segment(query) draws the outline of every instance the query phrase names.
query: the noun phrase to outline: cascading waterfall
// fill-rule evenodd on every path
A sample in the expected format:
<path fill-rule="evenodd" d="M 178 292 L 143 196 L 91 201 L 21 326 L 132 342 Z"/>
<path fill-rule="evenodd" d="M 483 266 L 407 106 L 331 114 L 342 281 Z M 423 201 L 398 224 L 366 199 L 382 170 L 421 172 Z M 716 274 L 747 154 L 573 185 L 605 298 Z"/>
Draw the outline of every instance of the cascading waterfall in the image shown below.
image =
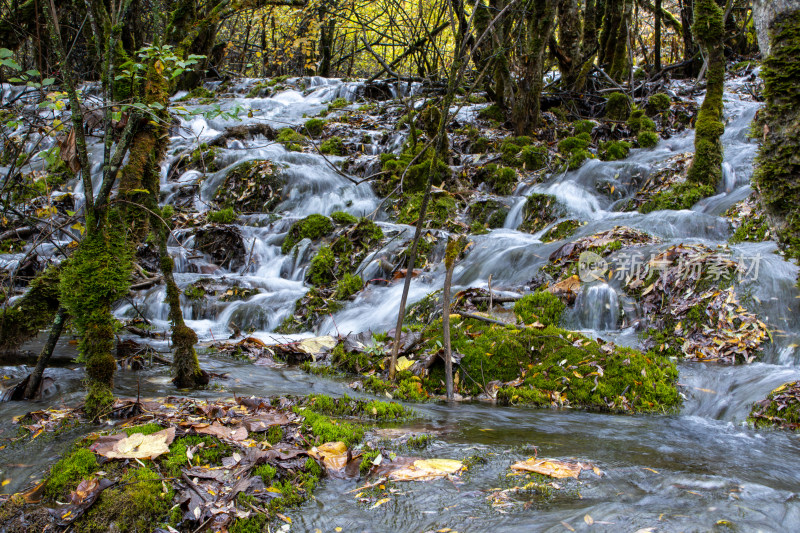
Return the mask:
<path fill-rule="evenodd" d="M 578 528 L 589 514 L 598 530 L 662 531 L 709 530 L 727 520 L 743 531 L 800 530 L 800 505 L 795 494 L 800 483 L 800 446 L 795 436 L 777 432 L 757 432 L 741 427 L 750 405 L 784 382 L 800 378 L 797 266 L 783 260 L 772 243 L 746 243 L 730 247 L 734 257 L 760 257 L 758 282 L 738 288 L 775 333 L 759 363 L 729 367 L 681 362 L 680 380 L 686 400 L 680 413 L 670 416 L 619 416 L 563 410 L 503 408 L 497 406 L 424 404 L 415 406 L 427 420 L 424 427 L 449 441 L 428 454 L 456 457 L 486 455 L 487 461 L 460 484 L 419 485 L 381 508 L 367 509 L 345 493 L 353 488 L 346 480 L 326 479 L 314 500 L 292 516 L 297 530 L 366 529 L 400 531 L 438 530 L 470 519 L 471 529 L 562 531 L 564 522 Z M 277 209 L 282 219 L 257 214 L 240 217 L 238 224 L 249 260 L 235 270 L 221 267 L 193 248 L 189 233 L 176 231 L 169 250 L 176 260 L 176 281 L 183 288 L 200 281 L 258 291 L 246 299 L 205 303 L 184 302 L 185 319 L 203 342 L 228 340 L 235 327 L 269 343 L 286 338 L 272 333 L 308 289 L 302 281 L 308 255 L 301 242 L 297 256 L 281 254 L 280 245 L 291 223 L 308 214 L 343 210 L 358 216 L 373 212 L 381 201 L 367 184 L 356 185 L 315 154 L 287 152 L 282 146 L 257 138 L 229 143 L 219 154 L 222 168 L 205 176 L 194 170 L 166 179 L 178 155 L 173 155 L 162 170 L 164 200 L 171 203 L 182 187 L 197 186 L 196 208 L 204 210 L 229 169 L 243 161 L 266 158 L 285 167 L 289 195 Z M 670 157 L 692 150 L 693 137 L 690 132 L 662 141 L 653 150 L 633 150 L 627 160 L 615 162 L 590 161 L 577 171 L 554 176 L 541 185 L 523 186 L 508 201 L 512 207 L 504 227 L 472 238 L 474 245 L 454 271 L 454 288 L 485 287 L 491 274 L 494 288 L 525 286 L 564 242 L 544 243 L 534 235 L 518 232 L 527 193 L 540 192 L 556 195 L 571 216 L 586 221 L 573 238 L 624 225 L 646 231 L 663 241 L 652 250 L 688 242 L 725 246 L 731 231 L 721 212 L 751 193 L 749 185 L 757 145 L 746 135 L 759 104 L 726 92 L 725 179 L 717 195 L 688 210 L 644 214 L 615 212 L 616 203 L 597 191 L 598 183 L 609 183 L 627 196 L 635 192 L 637 180 L 661 168 Z M 534 511 L 514 508 L 501 516 L 485 502 L 485 491 L 507 476 L 508 457 L 532 456 L 529 446 L 540 446 L 543 456 L 571 457 L 600 465 L 607 474 L 598 481 L 581 480 L 581 500 L 549 500 Z M 336 97 L 352 98 L 360 89 L 359 83 L 315 78 L 286 82 L 296 87 L 267 98 L 243 98 L 256 80 L 238 81 L 229 90 L 238 96 L 222 101 L 223 109 L 239 106 L 253 115 L 246 123 L 264 123 L 276 128 L 302 123 L 304 115 L 314 116 Z M 201 352 L 201 364 L 209 371 L 226 374 L 221 384 L 238 395 L 352 393 L 345 382 L 312 376 L 290 368 L 261 368 Z M 338 312 L 324 320 L 317 330 L 292 337 L 393 328 L 403 284 L 370 285 Z M 619 329 L 622 294 L 615 282 L 587 284 L 569 315 L 570 326 L 625 345 L 641 343 L 633 328 Z M 158 329 L 167 329 L 168 310 L 161 287 L 139 291 L 115 311 L 119 317 L 145 316 Z M 236 120 L 195 118 L 181 123 L 181 132 L 172 138 L 169 154 L 180 154 L 212 139 Z M 164 369 L 119 373 L 116 392 L 126 395 L 163 396 L 169 379 Z M 409 303 L 442 286 L 442 266 L 412 280 Z M 53 370 L 63 391 L 60 400 L 79 399 L 81 372 L 68 368 Z M 401 246 L 413 234 L 409 226 L 379 222 L 386 235 L 403 234 L 390 246 Z M 393 131 L 384 145 L 370 144 L 367 153 L 401 149 L 404 135 Z M 378 271 L 374 254 L 360 265 L 365 278 Z M 6 462 L 29 463 L 11 449 Z M 192 393 L 204 398 L 219 395 L 214 389 Z M 20 257 L 6 254 L 0 260 L 11 265 Z M 417 90 L 402 83 L 393 94 Z M 153 340 L 154 347 L 168 349 L 164 341 Z M 35 474 L 35 466 L 20 471 Z"/>

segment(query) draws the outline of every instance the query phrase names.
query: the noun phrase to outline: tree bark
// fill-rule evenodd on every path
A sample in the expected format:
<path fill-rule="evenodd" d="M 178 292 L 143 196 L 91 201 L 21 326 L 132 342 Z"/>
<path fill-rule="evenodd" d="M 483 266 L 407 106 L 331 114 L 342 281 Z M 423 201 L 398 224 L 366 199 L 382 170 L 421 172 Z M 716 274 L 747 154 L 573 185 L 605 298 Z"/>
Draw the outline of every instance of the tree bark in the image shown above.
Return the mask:
<path fill-rule="evenodd" d="M 800 75 L 800 56 L 797 51 L 800 40 L 800 0 L 779 0 L 773 1 L 755 0 L 753 8 L 754 22 L 759 34 L 759 42 L 764 58 L 761 76 L 764 81 L 765 108 L 760 112 L 754 129 L 760 133 L 762 142 L 757 159 L 757 166 L 753 180 L 761 202 L 766 210 L 768 223 L 778 237 L 781 246 L 789 258 L 800 260 L 800 214 L 796 200 L 800 195 L 800 161 L 797 156 L 800 145 L 800 84 L 796 81 Z"/>
<path fill-rule="evenodd" d="M 62 333 L 68 315 L 65 307 L 60 307 L 55 317 L 47 340 L 37 360 L 36 366 L 30 377 L 26 388 L 24 397 L 29 400 L 34 398 L 41 383 L 45 369 L 46 369 L 55 347 Z"/>

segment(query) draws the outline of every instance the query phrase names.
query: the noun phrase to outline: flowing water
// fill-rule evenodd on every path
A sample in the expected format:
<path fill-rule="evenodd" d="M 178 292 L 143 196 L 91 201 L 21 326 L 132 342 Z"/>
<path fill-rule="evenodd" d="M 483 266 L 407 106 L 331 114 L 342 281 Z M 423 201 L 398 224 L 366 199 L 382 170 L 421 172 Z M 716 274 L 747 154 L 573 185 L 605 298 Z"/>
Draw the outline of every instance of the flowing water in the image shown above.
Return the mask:
<path fill-rule="evenodd" d="M 774 340 L 759 363 L 737 367 L 692 363 L 680 363 L 680 382 L 685 401 L 679 414 L 668 416 L 623 416 L 560 410 L 499 407 L 487 404 L 413 405 L 423 417 L 415 429 L 434 433 L 438 439 L 422 454 L 459 459 L 479 454 L 488 460 L 462 476 L 461 481 L 402 484 L 390 501 L 374 509 L 359 503 L 349 491 L 359 486 L 353 481 L 326 479 L 310 502 L 291 514 L 297 531 L 421 531 L 449 528 L 459 531 L 638 531 L 800 531 L 800 469 L 800 438 L 781 431 L 755 431 L 744 424 L 751 404 L 782 383 L 800 378 L 797 267 L 782 260 L 772 243 L 733 245 L 733 255 L 758 264 L 757 279 L 738 288 L 772 329 Z M 746 135 L 759 104 L 726 92 L 725 177 L 718 194 L 689 210 L 638 214 L 613 211 L 618 202 L 596 191 L 599 184 L 610 184 L 628 197 L 645 176 L 663 167 L 671 156 L 693 150 L 691 132 L 662 141 L 654 150 L 633 150 L 629 159 L 617 162 L 590 161 L 577 171 L 554 176 L 542 184 L 519 186 L 504 228 L 473 238 L 475 245 L 455 269 L 454 286 L 486 288 L 489 275 L 499 291 L 528 283 L 561 242 L 544 244 L 534 235 L 517 232 L 526 193 L 541 192 L 556 195 L 572 216 L 588 222 L 572 238 L 623 225 L 646 231 L 663 241 L 645 251 L 657 251 L 675 243 L 725 244 L 732 231 L 720 213 L 749 194 L 756 145 Z M 204 342 L 229 338 L 233 324 L 266 341 L 285 338 L 272 332 L 304 293 L 303 276 L 309 257 L 301 250 L 296 258 L 280 254 L 280 244 L 292 221 L 315 212 L 327 214 L 340 209 L 361 216 L 375 211 L 381 201 L 366 184 L 356 186 L 315 154 L 288 152 L 281 146 L 259 138 L 231 143 L 221 152 L 222 168 L 199 184 L 195 207 L 203 210 L 231 166 L 249 159 L 269 159 L 286 166 L 290 193 L 279 209 L 282 219 L 251 215 L 240 226 L 252 261 L 246 270 L 218 269 L 192 249 L 192 236 L 178 232 L 171 243 L 180 286 L 208 277 L 229 285 L 261 289 L 259 294 L 244 301 L 183 306 L 187 322 Z M 328 393 L 352 393 L 343 380 L 311 376 L 293 368 L 249 365 L 211 354 L 201 354 L 201 364 L 209 371 L 228 374 L 197 396 Z M 588 476 L 549 497 L 520 497 L 522 504 L 497 509 L 486 500 L 491 488 L 508 487 L 508 465 L 534 454 L 544 457 L 590 462 L 604 471 L 604 477 Z M 286 90 L 270 98 L 241 98 L 253 84 L 246 81 L 233 89 L 238 96 L 223 101 L 223 108 L 238 105 L 253 114 L 245 122 L 263 122 L 276 127 L 301 123 L 303 115 L 314 116 L 336 97 L 353 98 L 361 85 L 315 78 L 306 80 L 306 90 Z M 623 344 L 636 346 L 640 339 L 628 324 L 636 310 L 613 282 L 586 284 L 566 319 L 570 327 Z M 392 328 L 402 287 L 397 283 L 384 287 L 371 286 L 316 330 L 299 336 Z M 19 490 L 64 448 L 66 440 L 40 440 L 24 450 L 8 449 L 0 462 L 1 476 L 13 479 L 8 489 Z M 162 396 L 173 392 L 166 369 L 155 368 L 137 372 L 119 372 L 116 389 L 118 395 Z M 157 328 L 168 328 L 163 288 L 146 290 L 116 310 L 119 317 L 146 316 Z M 235 121 L 194 118 L 172 140 L 170 154 L 178 154 L 214 137 Z M 41 406 L 77 402 L 82 370 L 68 365 L 47 371 L 57 379 L 57 389 Z M 191 170 L 176 179 L 166 179 L 177 155 L 163 169 L 162 187 L 169 202 L 201 175 Z M 443 271 L 437 270 L 412 281 L 410 302 L 442 286 Z M 14 431 L 8 419 L 31 410 L 30 404 L 2 404 L 4 434 Z M 412 235 L 409 227 L 379 221 L 387 235 L 398 235 L 391 246 L 400 246 Z M 385 143 L 365 146 L 365 154 L 399 148 L 402 138 L 392 134 Z M 365 278 L 377 269 L 372 256 L 362 264 Z M 20 377 L 29 369 L 5 366 L 5 375 Z M 71 356 L 75 348 L 63 340 L 58 355 Z M 153 343 L 157 349 L 168 350 L 166 343 Z M 620 308 L 626 313 L 620 330 Z"/>

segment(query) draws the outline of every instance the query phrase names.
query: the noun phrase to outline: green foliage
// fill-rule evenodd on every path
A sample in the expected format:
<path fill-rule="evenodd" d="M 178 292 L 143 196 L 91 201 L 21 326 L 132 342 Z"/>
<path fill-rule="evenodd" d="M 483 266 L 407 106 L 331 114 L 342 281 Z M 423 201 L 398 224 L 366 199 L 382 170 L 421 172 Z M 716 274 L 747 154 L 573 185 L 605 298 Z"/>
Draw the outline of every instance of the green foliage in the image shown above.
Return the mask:
<path fill-rule="evenodd" d="M 194 99 L 207 99 L 214 98 L 214 93 L 202 86 L 198 86 L 191 90 L 186 95 L 178 100 L 182 102 Z"/>
<path fill-rule="evenodd" d="M 518 168 L 524 166 L 529 170 L 535 170 L 545 165 L 543 159 L 546 155 L 546 149 L 531 146 L 532 142 L 531 138 L 527 136 L 520 136 L 518 137 L 506 137 L 501 143 L 499 148 L 502 155 L 501 159 L 505 165 Z M 528 163 L 532 167 L 528 169 Z M 524 150 L 529 147 L 527 151 Z"/>
<path fill-rule="evenodd" d="M 326 285 L 334 281 L 335 277 L 336 259 L 333 252 L 329 246 L 323 246 L 312 260 L 306 276 L 310 283 L 316 286 L 321 286 Z"/>
<path fill-rule="evenodd" d="M 334 226 L 330 218 L 320 214 L 312 214 L 296 222 L 291 226 L 283 243 L 281 248 L 282 254 L 288 254 L 295 245 L 304 238 L 315 240 L 333 233 Z"/>
<path fill-rule="evenodd" d="M 350 103 L 346 98 L 340 97 L 329 103 L 328 110 L 334 110 L 343 108 L 348 106 Z"/>
<path fill-rule="evenodd" d="M 523 376 L 524 382 L 520 387 L 507 387 L 498 391 L 498 400 L 513 403 L 527 403 L 546 406 L 566 401 L 572 406 L 604 410 L 618 410 L 652 412 L 670 411 L 681 402 L 675 385 L 678 375 L 675 365 L 665 357 L 651 352 L 646 354 L 627 348 L 617 346 L 606 352 L 595 341 L 550 325 L 543 329 L 533 328 L 518 329 L 496 326 L 487 327 L 485 323 L 467 319 L 452 331 L 452 345 L 454 351 L 463 355 L 459 370 L 471 376 L 480 376 L 484 384 L 494 380 L 511 381 Z M 436 342 L 441 340 L 441 323 L 439 320 L 426 338 L 427 346 L 432 349 Z M 462 381 L 462 392 L 477 394 L 482 392 L 481 382 Z M 439 383 L 443 369 L 433 371 L 427 383 L 431 385 Z M 477 336 L 469 335 L 472 331 L 483 333 Z"/>
<path fill-rule="evenodd" d="M 367 449 L 362 450 L 362 457 L 361 461 L 359 465 L 359 472 L 363 475 L 368 474 L 371 469 L 373 465 L 373 460 L 381 454 L 380 450 L 376 449 L 367 448 Z"/>
<path fill-rule="evenodd" d="M 396 403 L 376 400 L 363 400 L 350 397 L 346 394 L 341 398 L 335 398 L 320 394 L 312 394 L 307 397 L 307 402 L 304 407 L 317 413 L 337 417 L 353 417 L 366 420 L 389 421 L 401 421 L 415 417 L 415 412 Z"/>
<path fill-rule="evenodd" d="M 743 222 L 734 232 L 729 241 L 732 244 L 737 244 L 743 242 L 763 242 L 767 237 L 769 230 L 769 226 L 765 217 L 756 215 L 746 218 Z"/>
<path fill-rule="evenodd" d="M 323 131 L 324 127 L 327 123 L 327 121 L 323 119 L 317 118 L 313 118 L 306 121 L 304 125 L 305 131 L 312 137 L 317 137 L 321 135 Z"/>
<path fill-rule="evenodd" d="M 333 298 L 339 300 L 343 300 L 360 291 L 363 286 L 363 281 L 360 276 L 354 275 L 347 273 L 339 280 L 334 291 Z"/>
<path fill-rule="evenodd" d="M 218 211 L 209 211 L 207 215 L 207 220 L 209 223 L 222 224 L 232 224 L 238 218 L 232 207 L 229 207 Z"/>
<path fill-rule="evenodd" d="M 549 242 L 561 240 L 573 234 L 576 229 L 581 226 L 580 221 L 573 219 L 568 219 L 557 224 L 545 232 L 541 238 L 542 242 Z"/>
<path fill-rule="evenodd" d="M 628 155 L 632 146 L 628 141 L 608 141 L 600 144 L 600 159 L 604 161 L 615 161 L 625 159 Z"/>
<path fill-rule="evenodd" d="M 557 326 L 566 307 L 560 298 L 546 291 L 539 291 L 525 296 L 516 302 L 514 306 L 514 312 L 524 323 L 529 324 L 536 322 L 546 325 L 555 325 Z"/>
<path fill-rule="evenodd" d="M 640 148 L 655 148 L 658 144 L 659 138 L 657 133 L 653 131 L 642 131 L 636 139 L 636 141 L 639 145 Z"/>
<path fill-rule="evenodd" d="M 313 435 L 316 444 L 341 441 L 345 443 L 348 447 L 361 441 L 364 436 L 364 428 L 360 425 L 356 425 L 343 421 L 335 420 L 329 417 L 315 412 L 311 408 L 293 407 L 294 412 L 304 417 L 303 427 Z"/>
<path fill-rule="evenodd" d="M 83 479 L 87 479 L 100 468 L 99 464 L 94 453 L 85 448 L 77 448 L 66 457 L 63 458 L 52 467 L 48 478 L 45 485 L 45 496 L 52 499 L 64 499 L 70 491 L 74 489 Z"/>
<path fill-rule="evenodd" d="M 606 101 L 606 107 L 605 114 L 608 119 L 623 121 L 629 117 L 632 105 L 632 102 L 629 96 L 619 92 L 614 92 L 609 95 Z"/>
<path fill-rule="evenodd" d="M 666 190 L 658 193 L 640 207 L 640 212 L 645 213 L 660 210 L 678 210 L 689 209 L 699 201 L 714 194 L 714 188 L 709 185 L 703 185 L 687 182 L 683 182 L 673 186 Z"/>
<path fill-rule="evenodd" d="M 189 435 L 176 439 L 170 446 L 169 454 L 159 457 L 160 465 L 168 475 L 174 477 L 180 477 L 182 467 L 190 463 L 186 451 L 191 447 L 196 448 L 193 455 L 192 464 L 197 465 L 220 465 L 223 457 L 230 456 L 234 450 L 227 444 L 215 437 L 204 435 Z"/>
<path fill-rule="evenodd" d="M 358 218 L 350 214 L 343 211 L 336 211 L 331 214 L 330 217 L 336 224 L 343 225 L 355 224 L 358 222 Z"/>
<path fill-rule="evenodd" d="M 345 154 L 346 150 L 341 138 L 337 136 L 333 136 L 321 143 L 320 147 L 320 151 L 324 154 L 341 156 Z"/>
<path fill-rule="evenodd" d="M 284 144 L 287 150 L 292 151 L 302 151 L 302 147 L 308 140 L 306 136 L 290 128 L 283 128 L 280 129 L 276 138 L 277 142 Z"/>
<path fill-rule="evenodd" d="M 253 469 L 253 475 L 256 476 L 261 477 L 265 485 L 269 486 L 272 480 L 276 477 L 277 473 L 276 468 L 271 465 L 267 464 L 263 464 L 258 466 Z"/>
<path fill-rule="evenodd" d="M 43 329 L 51 324 L 59 306 L 60 300 L 60 269 L 56 267 L 49 267 L 31 282 L 25 294 L 4 310 L 0 316 L 0 347 L 7 349 L 16 348 L 22 343 L 34 337 Z"/>
<path fill-rule="evenodd" d="M 634 109 L 627 121 L 629 127 L 634 135 L 637 135 L 642 132 L 655 131 L 655 124 L 653 120 L 644 114 L 644 111 L 640 109 Z"/>
<path fill-rule="evenodd" d="M 591 134 L 596 124 L 590 120 L 578 120 L 573 123 L 573 130 L 576 136 L 582 133 Z"/>
<path fill-rule="evenodd" d="M 575 136 L 564 138 L 558 144 L 558 149 L 560 153 L 567 156 L 567 165 L 569 170 L 577 170 L 583 163 L 587 159 L 594 157 L 587 149 L 591 143 L 591 135 L 583 131 Z"/>
<path fill-rule="evenodd" d="M 513 191 L 517 183 L 517 175 L 513 168 L 503 167 L 491 163 L 482 168 L 477 177 L 481 176 L 486 184 L 496 193 L 502 195 L 510 195 Z"/>

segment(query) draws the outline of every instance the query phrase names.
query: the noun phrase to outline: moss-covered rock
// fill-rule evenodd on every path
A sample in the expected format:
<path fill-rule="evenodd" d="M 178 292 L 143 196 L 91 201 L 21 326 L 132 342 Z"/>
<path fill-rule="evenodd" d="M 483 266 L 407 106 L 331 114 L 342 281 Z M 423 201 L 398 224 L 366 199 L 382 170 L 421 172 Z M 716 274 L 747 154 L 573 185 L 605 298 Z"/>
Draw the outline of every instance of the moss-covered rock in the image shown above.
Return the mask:
<path fill-rule="evenodd" d="M 637 136 L 637 143 L 641 149 L 642 148 L 647 149 L 656 147 L 660 139 L 657 133 L 650 131 L 644 131 Z"/>
<path fill-rule="evenodd" d="M 628 141 L 608 141 L 601 144 L 599 152 L 600 152 L 600 159 L 604 161 L 616 161 L 626 159 L 632 146 Z"/>
<path fill-rule="evenodd" d="M 569 219 L 558 223 L 546 231 L 541 238 L 542 242 L 551 242 L 561 240 L 566 238 L 573 234 L 576 229 L 581 226 L 581 222 L 574 219 Z"/>
<path fill-rule="evenodd" d="M 800 90 L 794 81 L 800 72 L 800 12 L 796 10 L 774 20 L 771 29 L 770 54 L 764 61 L 761 76 L 764 81 L 765 108 L 760 112 L 754 129 L 762 139 L 753 180 L 771 227 L 787 257 L 800 260 L 800 214 L 797 209 L 797 199 L 800 195 L 800 184 L 797 179 L 800 169 L 797 148 L 800 144 Z"/>
<path fill-rule="evenodd" d="M 276 141 L 284 145 L 287 150 L 292 151 L 302 151 L 304 146 L 308 140 L 306 136 L 290 128 L 283 128 L 278 131 Z"/>
<path fill-rule="evenodd" d="M 645 109 L 646 112 L 650 117 L 669 110 L 671 106 L 671 98 L 666 93 L 657 93 L 649 96 Z"/>
<path fill-rule="evenodd" d="M 523 211 L 523 221 L 518 230 L 530 233 L 535 233 L 543 229 L 557 220 L 564 213 L 564 209 L 559 203 L 555 196 L 545 194 L 535 193 L 528 196 Z"/>
<path fill-rule="evenodd" d="M 320 147 L 320 151 L 324 154 L 332 155 L 341 156 L 346 154 L 346 149 L 343 142 L 341 138 L 337 136 L 333 136 L 326 140 L 321 143 Z"/>
<path fill-rule="evenodd" d="M 239 164 L 229 171 L 216 193 L 214 199 L 215 203 L 223 208 L 231 208 L 238 212 L 254 213 L 272 212 L 282 202 L 286 179 L 279 166 L 267 160 L 253 160 Z"/>
<path fill-rule="evenodd" d="M 295 245 L 300 241 L 306 238 L 313 240 L 319 239 L 332 233 L 334 229 L 334 225 L 330 218 L 319 214 L 312 214 L 292 224 L 282 244 L 281 249 L 282 253 L 288 254 Z"/>
<path fill-rule="evenodd" d="M 605 116 L 610 119 L 622 121 L 627 120 L 631 112 L 632 102 L 629 96 L 619 92 L 614 92 L 609 95 L 606 101 Z"/>
<path fill-rule="evenodd" d="M 560 298 L 551 293 L 543 291 L 538 291 L 533 294 L 525 296 L 516 302 L 514 306 L 514 313 L 524 324 L 531 324 L 538 322 L 546 326 L 551 325 L 557 326 L 566 307 Z"/>
<path fill-rule="evenodd" d="M 684 182 L 673 185 L 664 191 L 656 193 L 652 198 L 640 206 L 639 210 L 643 213 L 647 213 L 659 210 L 679 210 L 688 209 L 704 198 L 708 197 L 714 194 L 714 188 L 710 185 L 705 185 L 688 182 Z"/>
<path fill-rule="evenodd" d="M 457 203 L 455 198 L 449 194 L 442 192 L 443 193 L 433 194 L 429 202 L 425 215 L 426 221 L 423 227 L 428 228 L 439 229 L 447 226 L 450 219 L 456 212 L 457 208 Z M 396 219 L 398 223 L 411 225 L 416 224 L 419 215 L 424 193 L 423 192 L 408 195 L 404 198 L 404 202 L 400 208 Z"/>
<path fill-rule="evenodd" d="M 307 120 L 304 124 L 304 130 L 312 137 L 318 137 L 322 134 L 324 127 L 327 123 L 326 120 L 318 118 L 314 118 Z"/>
<path fill-rule="evenodd" d="M 497 228 L 502 227 L 509 212 L 508 207 L 499 201 L 492 199 L 484 199 L 473 202 L 468 209 L 468 215 L 473 221 L 479 223 L 480 227 Z"/>
<path fill-rule="evenodd" d="M 655 131 L 655 124 L 652 119 L 645 115 L 644 111 L 640 109 L 635 109 L 631 114 L 627 121 L 628 126 L 633 134 L 637 135 L 642 132 L 649 131 Z"/>

